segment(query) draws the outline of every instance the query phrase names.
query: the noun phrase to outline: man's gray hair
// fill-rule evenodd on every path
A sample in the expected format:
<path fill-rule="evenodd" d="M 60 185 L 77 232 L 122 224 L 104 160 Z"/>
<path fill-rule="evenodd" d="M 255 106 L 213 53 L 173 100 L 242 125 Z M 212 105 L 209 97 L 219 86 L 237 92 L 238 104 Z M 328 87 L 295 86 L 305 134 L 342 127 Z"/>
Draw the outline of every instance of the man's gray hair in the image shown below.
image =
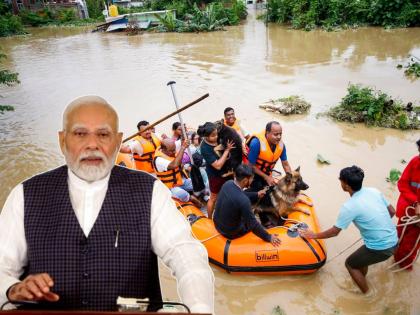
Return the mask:
<path fill-rule="evenodd" d="M 78 97 L 69 103 L 65 109 L 63 113 L 63 131 L 65 130 L 68 122 L 68 117 L 70 113 L 79 108 L 85 106 L 97 105 L 102 106 L 107 109 L 115 115 L 116 119 L 116 126 L 117 130 L 114 131 L 117 132 L 119 128 L 119 122 L 118 115 L 114 108 L 104 99 L 98 96 L 94 95 L 88 95 L 84 96 Z"/>

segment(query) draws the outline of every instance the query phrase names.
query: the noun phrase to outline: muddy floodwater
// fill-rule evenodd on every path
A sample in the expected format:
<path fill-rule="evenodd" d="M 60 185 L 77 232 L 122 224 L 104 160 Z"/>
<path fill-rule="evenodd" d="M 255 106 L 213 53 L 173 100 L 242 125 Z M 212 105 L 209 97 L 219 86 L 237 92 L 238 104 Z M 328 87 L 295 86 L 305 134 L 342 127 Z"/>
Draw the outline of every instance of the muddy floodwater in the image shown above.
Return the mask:
<path fill-rule="evenodd" d="M 0 115 L 0 208 L 13 187 L 25 178 L 63 163 L 57 140 L 57 132 L 61 127 L 61 114 L 66 104 L 75 97 L 86 94 L 98 94 L 115 106 L 120 116 L 121 129 L 127 135 L 133 133 L 138 120 L 154 121 L 174 110 L 174 103 L 166 82 L 175 79 L 178 99 L 183 105 L 208 92 L 211 96 L 185 112 L 184 119 L 190 127 L 221 118 L 225 107 L 232 106 L 245 127 L 251 132 L 261 131 L 267 122 L 274 119 L 281 121 L 289 160 L 293 168 L 300 165 L 304 180 L 311 186 L 307 193 L 313 198 L 321 226 L 326 229 L 334 224 L 340 205 L 350 197 L 342 191 L 337 178 L 341 168 L 355 164 L 365 169 L 365 185 L 378 187 L 395 206 L 398 195 L 396 186 L 384 181 L 392 168 L 403 169 L 402 159 L 407 161 L 417 153 L 414 141 L 420 138 L 420 132 L 391 130 L 338 123 L 317 115 L 339 102 L 350 82 L 371 85 L 406 102 L 420 103 L 420 82 L 407 79 L 397 65 L 406 63 L 408 55 L 420 56 L 420 28 L 386 30 L 381 28 L 365 28 L 335 32 L 291 30 L 277 25 L 266 26 L 255 18 L 255 12 L 251 11 L 247 23 L 219 32 L 196 34 L 145 34 L 130 37 L 123 34 L 91 33 L 82 29 L 33 29 L 30 36 L 0 39 L 0 45 L 8 56 L 6 67 L 19 73 L 20 85 L 0 88 L 0 104 L 13 104 L 17 110 Z M 362 296 L 352 284 L 343 263 L 351 250 L 328 263 L 315 274 L 304 276 L 233 276 L 215 268 L 215 312 L 220 315 L 269 314 L 279 305 L 283 314 L 420 314 L 420 262 L 416 263 L 414 271 L 393 274 L 387 270 L 392 260 L 374 266 L 369 272 L 368 280 L 373 290 L 368 296 Z M 312 104 L 310 114 L 286 118 L 258 109 L 259 104 L 270 99 L 294 95 L 301 96 Z M 326 241 L 328 256 L 332 258 L 359 238 L 359 232 L 352 226 L 337 237 Z M 177 299 L 175 282 L 168 271 L 162 266 L 163 291 L 166 299 Z M 157 131 L 168 133 L 174 118 L 159 126 Z M 316 160 L 317 153 L 331 161 L 331 165 L 319 165 Z"/>

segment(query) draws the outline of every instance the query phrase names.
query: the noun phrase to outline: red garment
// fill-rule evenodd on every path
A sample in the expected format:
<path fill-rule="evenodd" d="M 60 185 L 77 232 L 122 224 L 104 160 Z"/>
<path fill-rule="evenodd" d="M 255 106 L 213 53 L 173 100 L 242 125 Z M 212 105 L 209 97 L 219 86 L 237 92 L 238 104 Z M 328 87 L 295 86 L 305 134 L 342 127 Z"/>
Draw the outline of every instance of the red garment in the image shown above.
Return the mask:
<path fill-rule="evenodd" d="M 401 217 L 406 216 L 406 208 L 409 206 L 413 206 L 415 202 L 420 202 L 420 156 L 417 156 L 412 159 L 404 170 L 402 175 L 398 183 L 398 187 L 400 194 L 397 204 L 397 209 L 396 214 L 399 219 L 398 224 L 401 224 Z M 415 225 L 409 225 L 405 230 L 403 239 L 401 241 L 394 255 L 397 262 L 402 259 L 407 255 L 408 255 L 413 248 L 420 234 L 420 228 Z M 410 257 L 403 261 L 400 265 L 401 268 L 411 264 L 416 257 L 417 251 L 419 250 L 420 244 L 418 244 L 416 250 L 414 250 Z M 398 237 L 400 237 L 404 227 L 397 227 Z M 408 215 L 414 215 L 414 209 L 409 209 Z"/>
<path fill-rule="evenodd" d="M 397 209 L 396 214 L 398 218 L 404 216 L 406 207 L 412 205 L 416 202 L 420 202 L 420 156 L 418 155 L 413 158 L 406 167 L 403 172 L 398 182 L 398 190 L 400 191 L 400 195 L 397 204 Z M 414 187 L 415 184 L 418 187 Z"/>

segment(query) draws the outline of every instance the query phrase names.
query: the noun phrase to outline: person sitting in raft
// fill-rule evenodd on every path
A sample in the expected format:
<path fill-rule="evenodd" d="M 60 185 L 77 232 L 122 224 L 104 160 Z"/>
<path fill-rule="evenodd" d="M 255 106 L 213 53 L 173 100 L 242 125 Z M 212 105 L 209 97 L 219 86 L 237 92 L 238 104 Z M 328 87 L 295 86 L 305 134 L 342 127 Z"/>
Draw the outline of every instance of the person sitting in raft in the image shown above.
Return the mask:
<path fill-rule="evenodd" d="M 334 226 L 329 229 L 319 233 L 315 233 L 309 230 L 299 230 L 300 236 L 310 239 L 323 239 L 337 236 L 342 230 L 348 227 L 352 221 L 360 231 L 365 244 L 358 249 L 346 259 L 345 265 L 354 281 L 363 293 L 367 293 L 369 289 L 366 279 L 369 265 L 375 264 L 386 260 L 393 255 L 398 241 L 396 228 L 391 219 L 395 215 L 395 210 L 391 204 L 387 201 L 381 192 L 374 188 L 362 188 L 364 173 L 362 169 L 356 166 L 341 169 L 339 177 L 343 191 L 348 192 L 351 197 L 348 201 L 344 203 L 339 212 L 338 218 Z"/>
<path fill-rule="evenodd" d="M 255 178 L 251 186 L 256 192 L 266 186 L 273 186 L 276 181 L 271 175 L 274 167 L 280 158 L 284 171 L 289 174 L 292 170 L 287 160 L 286 145 L 281 140 L 283 133 L 283 129 L 278 121 L 270 121 L 265 127 L 265 131 L 252 135 L 249 139 L 247 143 L 249 147 L 248 161 L 253 167 L 255 174 Z"/>
<path fill-rule="evenodd" d="M 181 123 L 179 122 L 174 122 L 172 125 L 172 138 L 174 141 L 181 140 L 182 138 L 182 130 Z"/>
<path fill-rule="evenodd" d="M 189 192 L 193 192 L 192 180 L 189 178 L 182 177 L 182 165 L 181 161 L 185 150 L 189 145 L 189 140 L 183 140 L 180 150 L 176 153 L 176 147 L 174 139 L 167 138 L 162 140 L 160 149 L 156 151 L 153 162 L 157 177 L 170 189 L 173 197 L 179 199 L 180 201 L 187 202 L 191 200 L 196 206 L 201 207 L 201 203 L 197 198 L 192 195 L 190 196 Z"/>
<path fill-rule="evenodd" d="M 251 192 L 247 193 L 243 191 L 250 186 L 254 176 L 252 167 L 246 164 L 240 164 L 234 172 L 234 180 L 227 181 L 222 187 L 219 193 L 214 213 L 213 221 L 218 232 L 227 238 L 232 239 L 238 238 L 251 231 L 260 238 L 266 242 L 270 242 L 275 246 L 279 246 L 281 241 L 276 234 L 269 234 L 261 224 L 256 219 L 251 207 L 251 199 L 255 201 L 265 195 L 265 189 L 258 192 Z"/>
<path fill-rule="evenodd" d="M 273 170 L 278 160 L 280 159 L 284 170 L 286 173 L 291 172 L 291 167 L 287 159 L 286 147 L 282 140 L 282 128 L 279 122 L 276 121 L 272 121 L 267 123 L 265 130 L 257 134 L 252 135 L 248 140 L 247 143 L 249 147 L 248 160 L 249 164 L 252 165 L 255 175 L 255 177 L 250 187 L 249 191 L 257 192 L 267 186 L 272 186 L 276 184 L 276 181 L 272 175 Z M 270 226 L 271 224 L 269 219 L 265 213 L 260 213 L 261 224 Z M 268 206 L 272 205 L 269 195 L 267 194 L 260 202 L 261 205 Z"/>
<path fill-rule="evenodd" d="M 144 120 L 137 123 L 137 128 L 140 134 L 135 137 L 130 141 L 126 144 L 121 146 L 120 151 L 122 153 L 132 153 L 135 161 L 136 169 L 149 173 L 153 174 L 155 171 L 153 165 L 153 160 L 155 153 L 156 149 L 160 146 L 161 143 L 158 137 L 149 129 L 143 132 L 144 129 L 149 126 L 149 122 Z"/>
<path fill-rule="evenodd" d="M 212 218 L 214 206 L 219 192 L 224 183 L 231 178 L 227 177 L 222 177 L 222 168 L 228 158 L 230 150 L 234 148 L 234 144 L 232 141 L 228 141 L 227 146 L 220 158 L 213 149 L 218 145 L 217 141 L 218 135 L 216 125 L 211 122 L 207 122 L 203 125 L 200 125 L 197 131 L 198 135 L 203 138 L 200 147 L 201 154 L 206 163 L 206 171 L 209 179 L 210 197 L 207 203 L 208 218 Z"/>
<path fill-rule="evenodd" d="M 402 268 L 412 270 L 412 266 L 416 259 L 420 248 L 420 223 L 407 225 L 403 235 L 402 235 L 404 228 L 402 218 L 407 215 L 420 217 L 420 139 L 416 142 L 419 154 L 412 158 L 404 170 L 398 182 L 398 190 L 400 191 L 400 195 L 397 204 L 396 216 L 398 217 L 398 227 L 397 229 L 399 238 L 402 238 L 394 255 L 396 263 L 400 261 L 399 266 Z"/>

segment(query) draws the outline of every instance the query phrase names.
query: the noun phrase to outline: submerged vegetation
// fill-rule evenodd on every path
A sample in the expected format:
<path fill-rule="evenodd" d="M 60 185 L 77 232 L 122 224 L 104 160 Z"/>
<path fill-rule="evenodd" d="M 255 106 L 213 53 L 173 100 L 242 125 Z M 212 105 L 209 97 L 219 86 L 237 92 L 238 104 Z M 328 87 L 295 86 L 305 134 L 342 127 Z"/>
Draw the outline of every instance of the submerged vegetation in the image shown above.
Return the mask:
<path fill-rule="evenodd" d="M 158 28 L 159 31 L 168 32 L 197 32 L 221 30 L 226 25 L 236 25 L 247 16 L 246 8 L 244 4 L 241 0 L 233 0 L 228 7 L 223 2 L 214 2 L 207 4 L 203 10 L 199 8 L 195 2 L 191 8 L 189 8 L 182 6 L 181 15 L 177 14 L 178 18 L 175 18 L 172 14 L 168 14 L 163 17 L 156 15 L 161 24 Z M 172 7 L 171 5 L 167 9 Z"/>
<path fill-rule="evenodd" d="M 405 68 L 404 72 L 407 77 L 414 79 L 416 79 L 420 77 L 420 63 L 414 60 L 414 58 L 411 58 L 411 59 L 405 67 Z M 404 66 L 400 64 L 396 67 L 399 69 L 402 69 L 403 67 Z"/>
<path fill-rule="evenodd" d="M 7 58 L 5 54 L 0 53 L 0 85 L 12 86 L 21 82 L 18 79 L 18 74 L 5 69 L 1 66 L 3 60 Z M 10 105 L 0 105 L 0 113 L 2 113 L 5 111 L 13 111 L 14 107 Z"/>
<path fill-rule="evenodd" d="M 339 105 L 327 112 L 327 115 L 339 121 L 358 123 L 365 123 L 366 125 L 390 128 L 403 129 L 420 129 L 420 107 L 415 107 L 410 103 L 405 106 L 400 100 L 396 100 L 382 92 L 369 87 L 364 87 L 360 85 L 355 85 L 351 84 L 348 88 L 348 92 Z"/>
<path fill-rule="evenodd" d="M 274 22 L 284 24 L 288 24 L 297 29 L 301 29 L 310 30 L 316 27 L 320 27 L 330 30 L 340 27 L 367 25 L 390 27 L 399 27 L 420 26 L 420 2 L 417 0 L 268 0 L 266 17 L 269 22 Z"/>

